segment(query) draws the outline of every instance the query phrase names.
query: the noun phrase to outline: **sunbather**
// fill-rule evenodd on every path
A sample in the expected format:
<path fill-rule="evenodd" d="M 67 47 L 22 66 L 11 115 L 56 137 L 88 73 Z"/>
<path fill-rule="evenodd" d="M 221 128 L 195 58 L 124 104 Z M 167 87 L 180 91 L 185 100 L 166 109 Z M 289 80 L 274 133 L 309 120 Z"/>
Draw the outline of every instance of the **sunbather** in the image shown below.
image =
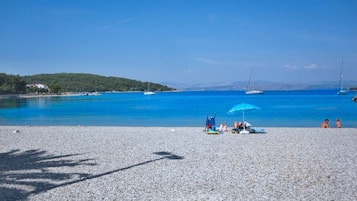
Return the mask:
<path fill-rule="evenodd" d="M 225 123 L 224 123 L 220 124 L 220 126 L 219 131 L 223 132 L 228 131 L 227 126 L 226 127 Z"/>
<path fill-rule="evenodd" d="M 243 122 L 239 122 L 235 121 L 233 127 L 232 132 L 238 132 L 244 129 L 243 126 Z"/>

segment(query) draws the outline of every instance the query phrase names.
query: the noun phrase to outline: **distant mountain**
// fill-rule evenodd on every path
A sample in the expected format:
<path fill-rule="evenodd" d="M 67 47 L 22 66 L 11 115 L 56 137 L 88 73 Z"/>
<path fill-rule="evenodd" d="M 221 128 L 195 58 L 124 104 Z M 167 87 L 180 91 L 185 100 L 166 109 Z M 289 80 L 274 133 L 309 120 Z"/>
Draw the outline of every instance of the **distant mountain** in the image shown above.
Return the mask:
<path fill-rule="evenodd" d="M 303 90 L 326 89 L 337 89 L 339 85 L 338 81 L 320 82 L 295 82 L 287 83 L 281 82 L 259 81 L 255 81 L 255 85 L 257 89 L 268 90 Z M 207 91 L 211 90 L 214 91 L 225 90 L 229 91 L 230 90 L 235 90 L 239 91 L 242 90 L 246 90 L 247 83 L 242 81 L 232 82 L 231 83 L 225 82 L 220 82 L 207 84 L 203 83 L 199 84 L 180 84 L 169 82 L 164 83 L 169 86 L 173 87 L 179 90 L 192 91 L 201 91 L 205 90 Z M 357 81 L 345 81 L 343 85 L 347 88 L 356 88 L 357 84 Z"/>

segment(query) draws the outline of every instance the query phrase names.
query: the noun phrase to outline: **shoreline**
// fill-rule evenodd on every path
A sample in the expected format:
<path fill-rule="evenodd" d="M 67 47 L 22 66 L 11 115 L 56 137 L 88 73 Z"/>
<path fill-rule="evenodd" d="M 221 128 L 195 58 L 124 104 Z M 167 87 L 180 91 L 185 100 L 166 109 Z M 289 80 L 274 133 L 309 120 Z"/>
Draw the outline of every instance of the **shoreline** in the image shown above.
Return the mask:
<path fill-rule="evenodd" d="M 159 125 L 150 125 L 146 126 L 146 125 L 141 126 L 133 125 L 88 125 L 84 124 L 72 125 L 47 125 L 43 124 L 38 125 L 34 125 L 10 124 L 0 124 L 0 128 L 3 127 L 3 128 L 7 127 L 20 128 L 24 128 L 29 127 L 27 128 L 36 127 L 44 127 L 42 128 L 51 127 L 58 127 L 56 128 L 65 127 L 63 128 L 70 127 L 86 127 L 91 128 L 89 127 L 107 128 L 105 127 L 112 128 L 139 128 L 143 129 L 148 128 L 164 128 L 168 129 L 175 128 L 191 128 L 195 129 L 197 128 L 202 130 L 200 131 L 204 131 L 205 127 L 205 125 L 199 126 L 185 126 Z M 299 126 L 254 126 L 251 128 L 273 129 L 316 129 L 331 130 L 350 129 L 357 129 L 356 127 L 344 127 L 338 128 L 334 126 L 332 128 L 331 126 L 327 128 L 320 128 L 322 127 L 318 125 L 316 126 L 303 126 L 305 127 Z M 232 130 L 233 126 L 228 126 L 227 129 L 229 129 L 223 133 L 230 133 Z M 218 126 L 217 129 L 219 128 Z"/>
<path fill-rule="evenodd" d="M 62 94 L 12 94 L 4 95 L 0 95 L 0 99 L 13 98 L 30 98 L 47 97 L 62 97 L 75 95 L 72 93 L 64 93 Z"/>
<path fill-rule="evenodd" d="M 57 97 L 76 96 L 92 96 L 104 94 L 117 93 L 142 93 L 145 91 L 105 91 L 101 92 L 100 91 L 96 92 L 66 92 L 59 94 L 2 94 L 0 95 L 0 99 L 3 98 L 29 98 L 48 97 Z M 174 90 L 172 91 L 157 91 L 157 93 L 164 93 L 183 92 L 178 90 Z"/>
<path fill-rule="evenodd" d="M 266 134 L 233 134 L 209 135 L 203 132 L 203 127 L 122 127 L 72 126 L 0 126 L 0 164 L 3 164 L 3 173 L 0 177 L 0 196 L 8 200 L 213 200 L 356 200 L 357 176 L 357 128 L 330 129 L 314 128 L 292 128 L 266 127 Z"/>

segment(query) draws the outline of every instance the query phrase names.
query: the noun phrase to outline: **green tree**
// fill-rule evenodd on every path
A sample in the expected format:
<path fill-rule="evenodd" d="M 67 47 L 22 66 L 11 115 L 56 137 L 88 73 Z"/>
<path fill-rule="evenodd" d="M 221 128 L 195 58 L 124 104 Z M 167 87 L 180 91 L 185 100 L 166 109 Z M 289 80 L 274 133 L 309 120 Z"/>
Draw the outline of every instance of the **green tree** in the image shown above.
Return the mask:
<path fill-rule="evenodd" d="M 61 86 L 57 84 L 51 84 L 49 87 L 51 93 L 60 93 L 61 91 Z"/>
<path fill-rule="evenodd" d="M 0 73 L 0 94 L 15 94 L 26 93 L 26 82 L 18 75 L 9 75 L 2 73 Z"/>

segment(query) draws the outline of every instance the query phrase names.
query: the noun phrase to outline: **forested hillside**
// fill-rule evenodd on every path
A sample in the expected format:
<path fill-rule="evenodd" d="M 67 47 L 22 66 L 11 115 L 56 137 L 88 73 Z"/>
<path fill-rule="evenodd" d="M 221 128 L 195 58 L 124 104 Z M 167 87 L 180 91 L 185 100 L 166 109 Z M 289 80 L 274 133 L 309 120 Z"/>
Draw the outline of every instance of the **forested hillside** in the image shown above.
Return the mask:
<path fill-rule="evenodd" d="M 147 89 L 147 82 L 143 82 L 129 79 L 125 78 L 113 77 L 108 77 L 90 74 L 76 73 L 57 73 L 55 74 L 41 74 L 28 76 L 24 76 L 23 79 L 28 83 L 38 83 L 45 84 L 49 86 L 59 86 L 62 92 L 79 92 L 102 91 L 143 91 Z M 160 84 L 150 83 L 150 89 L 154 91 L 170 91 L 175 89 Z"/>
<path fill-rule="evenodd" d="M 0 73 L 0 94 L 19 94 L 26 93 L 26 83 L 20 76 L 16 75 L 9 75 L 2 73 Z"/>
<path fill-rule="evenodd" d="M 35 91 L 28 91 L 31 89 L 26 89 L 26 84 L 42 84 L 47 85 L 52 93 L 65 92 L 81 92 L 104 91 L 143 91 L 147 90 L 148 83 L 124 78 L 114 77 L 108 77 L 90 74 L 76 73 L 68 73 L 46 74 L 42 74 L 27 76 L 9 75 L 0 72 L 0 94 L 19 94 L 23 93 L 34 92 Z M 166 86 L 154 83 L 150 83 L 150 90 L 157 91 L 171 91 L 175 89 Z"/>

